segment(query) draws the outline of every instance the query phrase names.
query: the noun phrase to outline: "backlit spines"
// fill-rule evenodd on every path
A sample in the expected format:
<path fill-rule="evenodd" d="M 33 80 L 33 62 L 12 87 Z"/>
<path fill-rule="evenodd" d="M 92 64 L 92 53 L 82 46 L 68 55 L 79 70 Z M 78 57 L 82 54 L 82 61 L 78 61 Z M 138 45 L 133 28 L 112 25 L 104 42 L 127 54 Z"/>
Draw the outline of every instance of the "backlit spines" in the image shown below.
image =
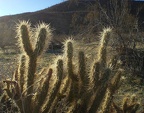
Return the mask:
<path fill-rule="evenodd" d="M 101 34 L 100 37 L 101 37 L 100 44 L 97 57 L 97 61 L 101 62 L 102 67 L 105 67 L 106 66 L 106 62 L 107 50 L 108 40 L 109 42 L 112 31 L 110 28 L 105 28 Z"/>
<path fill-rule="evenodd" d="M 28 66 L 27 61 L 27 56 L 24 54 L 20 56 L 20 60 L 18 72 L 20 74 L 18 74 L 20 77 L 19 84 L 21 93 L 22 93 L 23 96 L 25 92 L 27 87 L 26 85 L 28 84 L 26 84 L 27 78 L 27 71 L 26 71 L 28 67 L 26 66 Z"/>
<path fill-rule="evenodd" d="M 75 79 L 73 71 L 73 63 L 72 65 L 73 61 L 73 41 L 69 39 L 69 40 L 66 41 L 64 50 L 65 52 L 66 61 L 68 61 L 66 63 L 67 67 L 68 75 L 71 79 Z"/>
<path fill-rule="evenodd" d="M 59 60 L 58 58 L 56 68 L 56 72 L 57 80 L 53 88 L 51 89 L 52 91 L 49 98 L 48 103 L 47 103 L 43 112 L 46 113 L 50 111 L 51 107 L 53 107 L 52 103 L 53 104 L 55 103 L 53 103 L 55 99 L 56 99 L 60 89 L 62 81 L 63 75 L 63 62 L 60 58 Z"/>
<path fill-rule="evenodd" d="M 36 56 L 40 56 L 44 51 L 45 50 L 48 48 L 50 41 L 52 36 L 50 26 L 44 23 L 43 23 L 39 25 L 38 24 L 36 31 L 35 29 L 35 33 L 36 41 L 34 49 L 35 47 L 34 52 L 34 53 Z"/>
<path fill-rule="evenodd" d="M 25 21 L 21 21 L 21 23 L 20 21 L 18 25 L 17 23 L 17 32 L 18 42 L 20 47 L 22 51 L 26 53 L 28 56 L 31 55 L 31 54 L 33 51 L 32 45 L 30 41 L 31 35 L 32 35 L 31 26 L 29 22 Z"/>
<path fill-rule="evenodd" d="M 39 113 L 41 109 L 41 108 L 43 105 L 47 96 L 48 96 L 48 92 L 50 88 L 50 80 L 52 76 L 53 72 L 53 71 L 54 70 L 50 69 L 49 70 L 46 77 L 47 77 L 41 87 L 41 89 L 38 89 L 41 91 L 37 92 L 37 93 L 36 97 L 34 101 L 35 101 L 35 107 L 33 112 L 35 113 Z"/>
<path fill-rule="evenodd" d="M 33 102 L 32 101 L 33 96 L 32 96 L 34 93 L 34 86 L 36 73 L 37 63 L 38 58 L 44 51 L 48 46 L 49 42 L 50 44 L 51 36 L 51 31 L 49 25 L 43 23 L 38 25 L 35 29 L 31 28 L 31 24 L 29 22 L 25 21 L 20 21 L 17 25 L 17 32 L 18 42 L 20 47 L 22 51 L 23 56 L 22 56 L 19 64 L 18 73 L 18 85 L 21 91 L 21 95 L 26 94 L 25 97 L 21 96 L 24 98 L 25 105 L 23 107 L 25 108 L 25 112 L 32 112 L 34 107 L 32 105 Z M 20 104 L 24 104 L 22 103 L 17 103 Z M 31 40 L 34 39 L 34 41 Z M 20 106 L 22 105 L 17 105 Z M 33 46 L 34 45 L 36 46 Z"/>
<path fill-rule="evenodd" d="M 62 100 L 60 99 L 65 99 L 66 103 L 62 103 L 67 107 L 68 107 L 67 112 L 72 112 L 77 113 L 81 112 L 86 113 L 90 112 L 91 113 L 96 113 L 102 106 L 103 111 L 107 111 L 105 109 L 112 102 L 108 100 L 111 99 L 109 95 L 113 95 L 117 87 L 117 84 L 121 77 L 116 75 L 115 80 L 112 75 L 111 77 L 112 69 L 107 66 L 107 59 L 106 61 L 108 42 L 111 35 L 111 29 L 105 29 L 101 36 L 101 40 L 99 50 L 97 57 L 95 57 L 94 62 L 90 62 L 85 59 L 85 55 L 86 51 L 82 51 L 78 52 L 78 57 L 76 61 L 75 54 L 75 43 L 73 40 L 69 39 L 65 42 L 64 47 L 64 55 L 56 59 L 56 61 L 51 68 L 48 68 L 49 70 L 48 74 L 44 73 L 36 74 L 37 70 L 37 61 L 48 45 L 48 44 L 51 39 L 51 30 L 49 29 L 49 25 L 41 24 L 43 25 L 38 25 L 35 29 L 31 29 L 28 23 L 22 22 L 19 27 L 24 25 L 28 32 L 25 32 L 28 34 L 26 40 L 21 38 L 21 47 L 26 57 L 22 56 L 26 61 L 24 65 L 22 59 L 19 65 L 18 73 L 21 77 L 17 80 L 20 85 L 20 89 L 22 89 L 22 92 L 26 92 L 23 97 L 22 101 L 17 102 L 19 108 L 22 113 L 30 112 L 33 113 L 39 113 L 56 112 L 55 106 Z M 7 89 L 7 93 L 11 96 L 12 92 L 9 91 L 10 87 Z M 26 88 L 23 88 L 24 84 L 23 85 L 22 81 L 26 81 Z M 8 86 L 8 82 L 13 82 L 14 85 L 18 82 L 14 81 L 6 81 Z M 29 43 L 28 45 L 24 44 L 23 41 L 28 41 Z M 19 87 L 15 87 L 16 91 L 18 91 Z M 90 68 L 85 64 L 90 64 Z M 23 76 L 28 79 L 23 80 Z M 29 38 L 33 37 L 34 41 Z M 113 80 L 112 84 L 108 84 Z M 39 81 L 40 83 L 36 83 Z M 33 35 L 30 34 L 33 33 Z M 25 69 L 25 74 L 24 72 Z"/>
<path fill-rule="evenodd" d="M 79 70 L 78 68 L 78 74 L 80 78 L 79 80 L 79 84 L 77 84 L 81 86 L 79 88 L 80 92 L 80 95 L 87 91 L 88 89 L 89 84 L 90 86 L 89 82 L 89 78 L 88 74 L 86 70 L 86 64 L 84 52 L 80 51 L 78 57 L 78 66 Z"/>

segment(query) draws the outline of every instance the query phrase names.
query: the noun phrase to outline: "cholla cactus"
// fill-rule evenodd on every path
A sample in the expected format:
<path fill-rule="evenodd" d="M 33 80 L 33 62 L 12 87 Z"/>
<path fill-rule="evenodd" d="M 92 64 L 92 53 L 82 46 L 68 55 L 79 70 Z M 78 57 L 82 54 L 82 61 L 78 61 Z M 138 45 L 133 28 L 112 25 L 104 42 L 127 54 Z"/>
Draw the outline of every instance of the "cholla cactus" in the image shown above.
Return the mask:
<path fill-rule="evenodd" d="M 71 113 L 80 113 L 78 112 L 86 113 L 90 112 L 91 113 L 95 113 L 99 112 L 99 109 L 102 108 L 103 112 L 107 112 L 106 109 L 108 109 L 112 101 L 112 96 L 116 90 L 120 79 L 120 71 L 118 70 L 115 76 L 111 76 L 112 69 L 108 67 L 106 56 L 107 51 L 106 51 L 109 40 L 112 32 L 109 28 L 104 30 L 101 35 L 101 40 L 98 55 L 93 63 L 91 63 L 91 69 L 89 72 L 86 65 L 85 55 L 83 51 L 78 52 L 78 72 L 75 71 L 74 61 L 73 56 L 74 58 L 74 41 L 70 39 L 66 41 L 64 49 L 64 53 L 63 57 L 57 59 L 55 66 L 51 66 L 46 73 L 45 78 L 41 77 L 43 72 L 43 70 L 41 74 L 36 74 L 37 63 L 39 56 L 43 53 L 51 39 L 51 31 L 49 25 L 43 24 L 38 25 L 34 30 L 30 27 L 30 23 L 23 21 L 18 24 L 17 30 L 19 42 L 20 47 L 22 51 L 21 59 L 18 68 L 15 72 L 13 80 L 9 80 L 3 81 L 7 83 L 7 87 L 6 91 L 9 97 L 13 99 L 19 108 L 21 113 L 52 113 L 57 111 L 56 107 L 59 102 L 64 98 L 66 103 L 62 103 L 67 109 L 62 112 Z M 39 79 L 41 83 L 37 83 Z"/>
<path fill-rule="evenodd" d="M 38 57 L 43 53 L 51 39 L 51 31 L 49 25 L 43 24 L 45 23 L 40 24 L 33 30 L 31 27 L 30 23 L 25 21 L 21 21 L 18 25 L 17 23 L 17 34 L 19 45 L 22 51 L 22 54 L 19 66 L 15 74 L 15 78 L 13 82 L 15 81 L 16 82 L 14 85 L 16 91 L 14 92 L 17 94 L 14 94 L 13 90 L 11 93 L 9 89 L 6 90 L 8 94 L 12 99 L 13 97 L 11 96 L 14 96 L 17 104 L 20 109 L 21 112 L 32 112 L 33 104 L 32 99 L 34 92 L 34 82 L 36 75 L 36 70 Z M 7 83 L 8 85 L 8 81 L 6 81 Z M 35 40 L 32 40 L 33 39 Z"/>

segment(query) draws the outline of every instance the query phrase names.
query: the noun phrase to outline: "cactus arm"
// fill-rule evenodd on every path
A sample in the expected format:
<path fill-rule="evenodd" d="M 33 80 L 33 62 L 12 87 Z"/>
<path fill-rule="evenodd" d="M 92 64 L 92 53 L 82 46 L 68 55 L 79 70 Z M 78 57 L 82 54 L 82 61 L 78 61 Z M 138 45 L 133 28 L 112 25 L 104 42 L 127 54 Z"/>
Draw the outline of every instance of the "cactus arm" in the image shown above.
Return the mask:
<path fill-rule="evenodd" d="M 47 102 L 46 107 L 44 111 L 42 112 L 45 113 L 49 112 L 50 109 L 52 105 L 55 98 L 58 98 L 56 97 L 60 89 L 63 76 L 63 61 L 60 59 L 58 59 L 57 64 L 57 68 L 56 73 L 58 74 L 56 74 L 58 78 L 54 88 L 53 89 L 52 94 L 51 92 L 50 97 L 48 103 Z"/>
<path fill-rule="evenodd" d="M 113 95 L 117 89 L 120 81 L 121 75 L 122 72 L 120 71 L 118 71 L 114 76 L 111 81 L 108 87 L 107 91 L 107 95 L 104 100 L 106 101 L 103 102 L 102 109 L 103 113 L 107 113 L 109 110 L 112 103 L 113 97 Z"/>
<path fill-rule="evenodd" d="M 110 69 L 106 69 L 103 75 L 103 76 L 99 81 L 99 86 L 95 92 L 95 98 L 92 105 L 91 104 L 91 108 L 89 110 L 90 113 L 94 113 L 97 112 L 97 111 L 101 104 L 105 95 L 108 84 L 107 81 L 108 81 L 110 76 L 110 71 L 111 73 Z"/>
<path fill-rule="evenodd" d="M 84 52 L 80 51 L 79 54 L 79 59 L 78 57 L 79 61 L 79 73 L 78 71 L 80 78 L 81 82 L 81 86 L 80 91 L 81 89 L 80 93 L 80 97 L 86 90 L 87 92 L 87 90 L 89 83 L 89 77 L 86 72 L 86 68 L 85 59 Z"/>
<path fill-rule="evenodd" d="M 38 34 L 38 39 L 36 44 L 34 52 L 35 56 L 40 56 L 43 51 L 45 46 L 43 45 L 45 45 L 46 35 L 47 31 L 46 33 L 46 29 L 42 28 L 44 29 L 41 29 L 39 35 Z"/>
<path fill-rule="evenodd" d="M 36 31 L 35 32 L 36 42 L 34 51 L 34 55 L 38 57 L 38 56 L 42 55 L 42 53 L 46 50 L 49 45 L 51 38 L 51 33 L 50 26 L 44 23 L 43 23 L 39 25 L 38 24 Z"/>
<path fill-rule="evenodd" d="M 39 94 L 38 93 L 35 100 L 37 101 L 34 111 L 32 112 L 34 113 L 40 113 L 40 109 L 42 105 L 43 105 L 48 93 L 49 87 L 50 83 L 49 85 L 52 74 L 52 69 L 49 69 L 49 71 L 47 75 L 47 77 L 44 83 L 43 84 L 42 88 L 40 89 Z"/>
<path fill-rule="evenodd" d="M 29 37 L 30 33 L 29 35 L 29 29 L 26 23 L 22 25 L 21 25 L 19 30 L 21 31 L 17 33 L 21 33 L 19 34 L 20 38 L 19 36 L 20 40 L 19 38 L 20 42 L 20 45 L 22 49 L 22 50 L 26 52 L 29 57 L 33 51 L 32 44 L 31 46 L 30 39 L 30 35 Z"/>
<path fill-rule="evenodd" d="M 98 61 L 100 62 L 101 66 L 101 68 L 106 68 L 106 61 L 107 63 L 106 59 L 107 53 L 107 48 L 108 42 L 110 38 L 111 33 L 111 29 L 109 28 L 106 29 L 105 28 L 101 34 L 101 40 L 99 49 L 98 53 L 97 57 L 98 55 Z"/>
<path fill-rule="evenodd" d="M 22 55 L 20 59 L 20 62 L 19 65 L 20 63 L 18 71 L 20 72 L 18 72 L 20 76 L 19 85 L 20 83 L 20 91 L 23 97 L 23 94 L 24 96 L 23 91 L 26 90 L 26 84 L 25 83 L 27 79 L 26 73 L 27 74 L 26 72 L 27 66 L 26 62 L 27 63 L 26 59 L 27 61 L 26 56 L 27 55 Z"/>

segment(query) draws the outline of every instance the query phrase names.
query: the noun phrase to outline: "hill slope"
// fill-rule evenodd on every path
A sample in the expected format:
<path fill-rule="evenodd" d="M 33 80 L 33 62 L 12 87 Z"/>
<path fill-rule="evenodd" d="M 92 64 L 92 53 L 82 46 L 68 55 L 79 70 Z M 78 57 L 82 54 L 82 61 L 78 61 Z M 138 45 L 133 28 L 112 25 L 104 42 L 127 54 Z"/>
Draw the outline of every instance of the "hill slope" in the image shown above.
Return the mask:
<path fill-rule="evenodd" d="M 74 13 L 75 12 L 80 12 L 80 13 L 86 10 L 88 4 L 94 4 L 95 2 L 90 0 L 88 1 L 82 1 L 78 3 L 71 3 L 67 1 L 61 3 L 45 9 L 39 11 L 33 12 L 24 13 L 22 14 L 12 15 L 0 17 L 0 41 L 1 39 L 0 47 L 2 47 L 6 45 L 12 45 L 16 42 L 15 35 L 15 30 L 14 32 L 16 22 L 18 22 L 18 20 L 28 20 L 34 25 L 39 22 L 43 22 L 50 23 L 51 26 L 54 30 L 54 34 L 69 34 L 69 32 L 71 29 L 70 24 L 71 26 L 71 22 L 72 16 Z M 132 11 L 133 13 L 136 9 L 134 8 L 137 7 L 142 3 L 137 2 L 133 4 L 134 11 Z M 144 9 L 140 14 L 141 21 L 144 21 L 143 15 L 144 11 Z"/>
<path fill-rule="evenodd" d="M 91 3 L 89 2 L 81 2 L 78 4 L 74 3 L 70 3 L 67 1 L 62 3 L 61 3 L 45 9 L 35 12 L 30 12 L 21 14 L 13 15 L 6 16 L 0 17 L 0 38 L 1 42 L 0 46 L 6 45 L 10 45 L 14 43 L 15 41 L 14 36 L 15 38 L 15 32 L 14 30 L 16 22 L 18 22 L 20 20 L 29 20 L 34 26 L 37 23 L 41 22 L 50 23 L 51 27 L 54 29 L 54 33 L 57 34 L 68 34 L 70 29 L 71 20 L 72 16 L 75 11 L 84 11 L 86 8 L 88 3 Z"/>

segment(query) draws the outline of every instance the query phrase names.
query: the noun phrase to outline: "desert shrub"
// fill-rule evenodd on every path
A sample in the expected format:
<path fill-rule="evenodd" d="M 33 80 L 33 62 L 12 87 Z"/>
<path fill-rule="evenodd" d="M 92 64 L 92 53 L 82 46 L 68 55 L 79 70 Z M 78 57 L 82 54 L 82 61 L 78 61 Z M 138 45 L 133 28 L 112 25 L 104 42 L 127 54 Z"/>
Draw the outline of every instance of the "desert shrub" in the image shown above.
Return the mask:
<path fill-rule="evenodd" d="M 122 68 L 126 69 L 124 70 L 126 71 L 130 74 L 131 72 L 131 75 L 139 77 L 142 79 L 144 79 L 144 69 L 143 71 L 144 67 L 144 60 L 143 62 L 144 56 L 143 58 L 144 54 L 144 51 L 142 50 L 137 49 L 125 48 L 117 48 L 118 56 L 119 60 L 121 63 Z"/>
<path fill-rule="evenodd" d="M 8 96 L 15 102 L 19 109 L 21 113 L 48 113 L 53 112 L 80 113 L 80 112 L 85 113 L 89 112 L 92 113 L 99 112 L 100 109 L 104 113 L 109 112 L 109 109 L 112 102 L 113 96 L 118 87 L 119 82 L 121 77 L 121 70 L 118 69 L 117 64 L 114 58 L 108 63 L 106 58 L 107 56 L 107 45 L 109 40 L 111 36 L 112 30 L 109 28 L 105 29 L 101 34 L 101 39 L 97 57 L 95 56 L 94 60 L 89 67 L 85 66 L 88 61 L 86 61 L 84 51 L 78 51 L 78 62 L 75 62 L 73 52 L 74 54 L 75 49 L 74 45 L 74 41 L 70 39 L 65 42 L 64 47 L 64 51 L 63 55 L 55 59 L 55 63 L 46 69 L 44 69 L 39 73 L 36 72 L 37 66 L 37 62 L 49 43 L 51 38 L 51 31 L 49 26 L 43 23 L 39 25 L 34 29 L 30 28 L 30 23 L 23 21 L 17 25 L 17 31 L 19 42 L 20 47 L 22 52 L 21 53 L 20 61 L 13 77 L 11 80 L 5 80 L 6 86 L 5 90 Z"/>
<path fill-rule="evenodd" d="M 115 109 L 117 113 L 136 113 L 140 105 L 141 104 L 136 101 L 136 97 L 133 95 L 128 96 L 130 97 L 126 96 L 124 97 L 122 101 L 122 105 L 121 106 L 117 104 L 116 105 L 113 101 L 113 104 L 112 104 Z"/>

